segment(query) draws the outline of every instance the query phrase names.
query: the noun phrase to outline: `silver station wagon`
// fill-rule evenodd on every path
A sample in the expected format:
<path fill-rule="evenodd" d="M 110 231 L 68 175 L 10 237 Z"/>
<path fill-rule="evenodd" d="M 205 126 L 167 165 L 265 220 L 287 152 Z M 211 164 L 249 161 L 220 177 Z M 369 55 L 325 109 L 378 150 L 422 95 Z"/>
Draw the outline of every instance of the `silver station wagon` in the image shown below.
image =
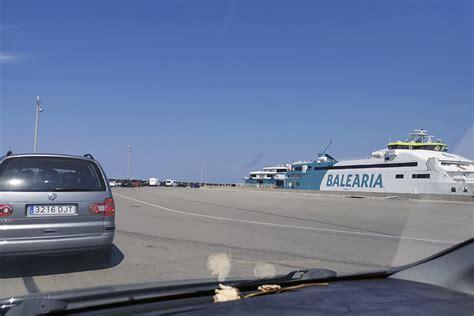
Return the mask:
<path fill-rule="evenodd" d="M 14 154 L 10 152 L 0 159 L 0 257 L 23 255 L 66 253 L 81 251 L 94 251 L 100 258 L 108 260 L 111 256 L 115 225 L 115 207 L 108 181 L 99 163 L 90 154 L 82 157 L 53 154 Z"/>

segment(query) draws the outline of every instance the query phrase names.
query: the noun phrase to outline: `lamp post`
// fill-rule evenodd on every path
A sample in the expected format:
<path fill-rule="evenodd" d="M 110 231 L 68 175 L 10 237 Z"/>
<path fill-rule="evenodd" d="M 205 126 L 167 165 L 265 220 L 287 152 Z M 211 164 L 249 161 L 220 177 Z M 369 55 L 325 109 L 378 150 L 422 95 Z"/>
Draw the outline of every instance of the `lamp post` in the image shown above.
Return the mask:
<path fill-rule="evenodd" d="M 33 152 L 35 153 L 37 152 L 38 142 L 38 137 L 39 119 L 39 113 L 43 111 L 41 104 L 40 98 L 41 97 L 37 96 L 35 106 L 36 115 L 35 126 L 34 145 Z"/>
<path fill-rule="evenodd" d="M 204 171 L 205 161 L 201 161 L 201 180 L 200 178 L 201 182 L 200 180 L 202 186 L 204 186 Z"/>
<path fill-rule="evenodd" d="M 130 144 L 128 147 L 128 155 L 127 172 L 127 179 L 130 180 L 130 171 L 131 157 L 132 147 Z"/>

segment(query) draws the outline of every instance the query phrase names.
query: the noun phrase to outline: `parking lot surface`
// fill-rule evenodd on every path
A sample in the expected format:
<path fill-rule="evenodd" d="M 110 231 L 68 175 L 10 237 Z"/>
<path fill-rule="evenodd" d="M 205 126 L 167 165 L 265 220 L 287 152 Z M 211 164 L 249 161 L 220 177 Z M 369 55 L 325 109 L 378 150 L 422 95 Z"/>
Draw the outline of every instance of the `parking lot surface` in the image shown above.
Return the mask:
<path fill-rule="evenodd" d="M 117 188 L 113 189 L 116 206 L 116 232 L 113 257 L 110 262 L 97 262 L 94 257 L 87 254 L 63 256 L 10 259 L 2 263 L 0 297 L 65 289 L 166 280 L 208 278 L 261 277 L 284 273 L 297 269 L 320 267 L 331 269 L 341 273 L 377 270 L 418 260 L 474 236 L 474 210 L 472 203 L 407 200 L 376 198 L 363 198 L 273 191 L 267 192 L 229 189 L 144 187 L 140 188 Z"/>

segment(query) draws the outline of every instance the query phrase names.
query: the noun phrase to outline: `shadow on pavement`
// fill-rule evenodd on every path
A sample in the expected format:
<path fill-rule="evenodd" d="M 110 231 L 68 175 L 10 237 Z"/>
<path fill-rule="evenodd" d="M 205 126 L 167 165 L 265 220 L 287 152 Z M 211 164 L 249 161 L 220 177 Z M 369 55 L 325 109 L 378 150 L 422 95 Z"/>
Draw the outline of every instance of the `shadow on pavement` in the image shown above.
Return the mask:
<path fill-rule="evenodd" d="M 113 245 L 111 259 L 105 260 L 93 252 L 81 252 L 76 254 L 58 255 L 40 255 L 11 258 L 0 258 L 0 278 L 10 278 L 29 277 L 80 272 L 105 269 L 111 268 L 118 265 L 124 259 L 124 255 L 119 248 Z"/>

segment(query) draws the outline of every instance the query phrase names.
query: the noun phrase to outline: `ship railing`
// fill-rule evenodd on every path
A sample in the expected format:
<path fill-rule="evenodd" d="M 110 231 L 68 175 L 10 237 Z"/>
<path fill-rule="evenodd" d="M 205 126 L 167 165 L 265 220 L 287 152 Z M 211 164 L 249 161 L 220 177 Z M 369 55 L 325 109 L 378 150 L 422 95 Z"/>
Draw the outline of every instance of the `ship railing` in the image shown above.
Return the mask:
<path fill-rule="evenodd" d="M 364 156 L 366 157 L 351 157 L 338 160 L 341 161 L 346 161 L 361 160 L 365 160 L 380 159 L 384 159 L 381 157 L 370 157 Z"/>

